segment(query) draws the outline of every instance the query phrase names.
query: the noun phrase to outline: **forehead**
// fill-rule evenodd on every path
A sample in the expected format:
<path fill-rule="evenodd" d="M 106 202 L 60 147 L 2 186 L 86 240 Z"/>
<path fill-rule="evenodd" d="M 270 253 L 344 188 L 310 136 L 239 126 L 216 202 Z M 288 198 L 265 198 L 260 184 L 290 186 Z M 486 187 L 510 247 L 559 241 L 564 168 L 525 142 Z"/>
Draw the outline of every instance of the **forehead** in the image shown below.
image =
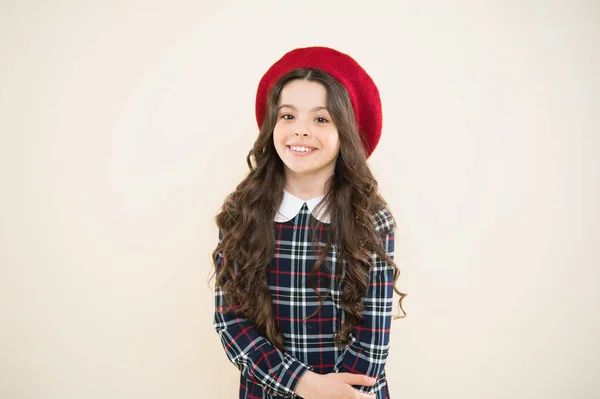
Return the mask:
<path fill-rule="evenodd" d="M 321 106 L 325 106 L 327 102 L 327 92 L 325 87 L 321 84 L 317 82 L 297 79 L 286 84 L 283 88 L 278 100 L 278 104 L 291 104 L 300 107 L 304 106 L 308 107 Z"/>

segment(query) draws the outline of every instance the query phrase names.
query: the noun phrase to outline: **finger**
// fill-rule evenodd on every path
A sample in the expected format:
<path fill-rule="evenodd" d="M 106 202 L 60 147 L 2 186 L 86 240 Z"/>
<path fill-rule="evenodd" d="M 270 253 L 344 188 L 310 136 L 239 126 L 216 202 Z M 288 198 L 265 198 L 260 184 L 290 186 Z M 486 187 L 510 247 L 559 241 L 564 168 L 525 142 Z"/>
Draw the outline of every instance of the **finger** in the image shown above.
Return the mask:
<path fill-rule="evenodd" d="M 351 373 L 338 373 L 342 376 L 342 380 L 346 383 L 352 385 L 358 385 L 369 386 L 373 385 L 376 381 L 375 379 L 370 377 L 366 375 L 355 374 Z"/>

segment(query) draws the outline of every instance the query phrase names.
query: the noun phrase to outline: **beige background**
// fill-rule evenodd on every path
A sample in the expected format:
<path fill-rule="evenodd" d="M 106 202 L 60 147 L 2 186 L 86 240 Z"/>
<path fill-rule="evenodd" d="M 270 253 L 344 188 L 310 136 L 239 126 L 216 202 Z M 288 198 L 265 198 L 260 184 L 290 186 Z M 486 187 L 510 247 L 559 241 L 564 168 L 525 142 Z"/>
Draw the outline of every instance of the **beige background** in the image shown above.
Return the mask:
<path fill-rule="evenodd" d="M 596 1 L 367 1 L 355 6 L 346 1 L 149 1 L 2 1 L 0 14 L 0 398 L 178 398 L 237 398 L 238 371 L 227 359 L 212 325 L 213 300 L 208 278 L 217 237 L 213 218 L 224 198 L 246 174 L 245 156 L 257 134 L 253 111 L 255 89 L 262 73 L 285 52 L 299 46 L 326 45 L 351 54 L 365 67 L 380 87 L 384 110 L 384 135 L 370 163 L 398 221 L 396 258 L 402 270 L 399 288 L 408 294 L 404 305 L 409 317 L 394 322 L 388 371 L 393 399 L 482 398 L 600 398 L 600 293 L 599 137 L 600 3 Z"/>

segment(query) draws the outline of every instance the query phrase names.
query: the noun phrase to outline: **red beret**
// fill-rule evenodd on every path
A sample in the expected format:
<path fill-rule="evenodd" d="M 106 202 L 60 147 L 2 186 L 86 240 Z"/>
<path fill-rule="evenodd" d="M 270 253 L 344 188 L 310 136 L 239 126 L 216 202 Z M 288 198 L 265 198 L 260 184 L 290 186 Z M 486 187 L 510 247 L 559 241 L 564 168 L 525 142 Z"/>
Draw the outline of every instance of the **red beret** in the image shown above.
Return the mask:
<path fill-rule="evenodd" d="M 372 154 L 380 139 L 382 124 L 382 110 L 379 92 L 374 82 L 364 69 L 352 58 L 348 55 L 327 47 L 309 47 L 295 49 L 287 53 L 269 68 L 262 78 L 259 84 L 256 97 L 255 112 L 259 128 L 261 127 L 267 111 L 267 96 L 270 89 L 283 75 L 296 68 L 312 68 L 319 69 L 329 74 L 341 83 L 347 90 L 350 96 L 360 134 L 368 157 Z"/>

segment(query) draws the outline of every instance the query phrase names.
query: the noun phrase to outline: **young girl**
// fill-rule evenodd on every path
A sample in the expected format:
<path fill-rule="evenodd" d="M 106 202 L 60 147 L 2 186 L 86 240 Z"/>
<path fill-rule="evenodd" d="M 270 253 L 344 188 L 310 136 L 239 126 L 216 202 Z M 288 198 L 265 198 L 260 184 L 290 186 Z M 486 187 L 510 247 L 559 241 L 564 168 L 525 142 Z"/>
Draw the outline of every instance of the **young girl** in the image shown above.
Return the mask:
<path fill-rule="evenodd" d="M 216 218 L 220 238 L 213 254 L 216 275 L 214 324 L 229 360 L 241 370 L 239 398 L 303 398 L 307 399 L 356 398 L 390 398 L 385 369 L 388 354 L 394 290 L 400 295 L 399 307 L 405 295 L 394 287 L 400 273 L 393 260 L 395 221 L 366 162 L 378 143 L 381 132 L 381 104 L 377 87 L 361 66 L 349 56 L 324 46 L 294 49 L 275 62 L 261 79 L 256 96 L 256 117 L 260 130 L 257 140 L 247 156 L 249 174 L 226 199 Z"/>

